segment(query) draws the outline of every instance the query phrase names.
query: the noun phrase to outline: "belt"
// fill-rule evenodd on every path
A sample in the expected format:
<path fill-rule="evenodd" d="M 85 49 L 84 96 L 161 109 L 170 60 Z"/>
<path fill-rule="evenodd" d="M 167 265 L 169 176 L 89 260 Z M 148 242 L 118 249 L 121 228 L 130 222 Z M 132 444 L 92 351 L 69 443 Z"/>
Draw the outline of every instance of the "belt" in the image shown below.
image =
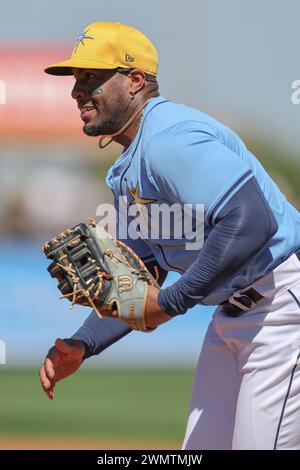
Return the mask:
<path fill-rule="evenodd" d="M 255 307 L 257 303 L 266 298 L 251 286 L 250 288 L 238 294 L 233 294 L 230 299 L 220 304 L 224 312 L 225 313 L 230 316 L 239 316 L 252 307 Z M 300 262 L 300 250 L 295 253 Z"/>

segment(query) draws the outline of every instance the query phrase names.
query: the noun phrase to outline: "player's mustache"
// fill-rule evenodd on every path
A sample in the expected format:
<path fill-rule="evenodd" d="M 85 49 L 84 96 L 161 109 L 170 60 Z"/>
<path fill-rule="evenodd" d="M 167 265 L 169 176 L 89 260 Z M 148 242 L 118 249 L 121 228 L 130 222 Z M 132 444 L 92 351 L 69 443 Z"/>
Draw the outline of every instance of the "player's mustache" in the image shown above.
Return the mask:
<path fill-rule="evenodd" d="M 77 105 L 79 109 L 81 109 L 85 107 L 93 106 L 97 111 L 98 109 L 98 103 L 92 99 L 87 100 L 89 101 L 83 100 L 85 101 L 77 100 Z"/>

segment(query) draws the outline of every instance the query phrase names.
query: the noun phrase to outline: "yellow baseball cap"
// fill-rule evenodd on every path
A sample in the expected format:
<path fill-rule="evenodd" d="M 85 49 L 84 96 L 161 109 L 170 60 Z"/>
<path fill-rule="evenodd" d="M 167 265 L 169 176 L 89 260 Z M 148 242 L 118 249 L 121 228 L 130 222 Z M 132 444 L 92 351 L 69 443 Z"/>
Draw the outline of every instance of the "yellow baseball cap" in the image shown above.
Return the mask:
<path fill-rule="evenodd" d="M 107 22 L 95 22 L 86 27 L 78 38 L 70 59 L 48 66 L 45 70 L 46 73 L 53 75 L 72 75 L 72 68 L 119 69 L 137 68 L 154 77 L 157 75 L 158 59 L 158 54 L 156 49 L 150 40 L 141 32 L 134 28 L 121 23 Z"/>

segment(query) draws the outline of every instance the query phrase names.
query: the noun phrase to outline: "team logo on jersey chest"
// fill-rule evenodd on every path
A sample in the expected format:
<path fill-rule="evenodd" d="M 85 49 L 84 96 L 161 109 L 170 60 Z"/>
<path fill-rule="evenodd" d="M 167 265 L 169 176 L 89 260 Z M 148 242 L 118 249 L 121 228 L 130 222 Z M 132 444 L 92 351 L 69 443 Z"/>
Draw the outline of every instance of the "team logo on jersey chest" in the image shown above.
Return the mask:
<path fill-rule="evenodd" d="M 129 193 L 132 198 L 129 205 L 135 205 L 133 204 L 140 205 L 150 204 L 156 202 L 158 201 L 154 199 L 151 199 L 143 198 L 140 194 L 139 188 L 137 183 L 135 187 L 136 188 L 131 188 L 128 186 L 127 188 Z"/>

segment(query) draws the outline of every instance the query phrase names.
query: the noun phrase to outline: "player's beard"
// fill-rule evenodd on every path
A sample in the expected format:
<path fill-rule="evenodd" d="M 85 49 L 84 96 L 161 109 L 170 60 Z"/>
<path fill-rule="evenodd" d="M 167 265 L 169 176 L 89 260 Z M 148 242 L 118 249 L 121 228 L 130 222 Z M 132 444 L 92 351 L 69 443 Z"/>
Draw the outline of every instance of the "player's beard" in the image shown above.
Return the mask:
<path fill-rule="evenodd" d="M 105 116 L 105 113 L 99 113 L 96 103 L 93 103 L 97 114 L 97 116 L 94 122 L 85 124 L 83 128 L 84 133 L 89 136 L 111 135 L 115 133 L 120 130 L 125 123 L 124 117 L 126 114 L 125 104 L 119 102 L 115 106 L 113 110 L 110 110 L 109 116 Z"/>

